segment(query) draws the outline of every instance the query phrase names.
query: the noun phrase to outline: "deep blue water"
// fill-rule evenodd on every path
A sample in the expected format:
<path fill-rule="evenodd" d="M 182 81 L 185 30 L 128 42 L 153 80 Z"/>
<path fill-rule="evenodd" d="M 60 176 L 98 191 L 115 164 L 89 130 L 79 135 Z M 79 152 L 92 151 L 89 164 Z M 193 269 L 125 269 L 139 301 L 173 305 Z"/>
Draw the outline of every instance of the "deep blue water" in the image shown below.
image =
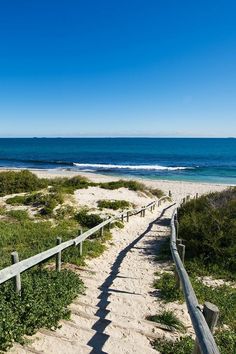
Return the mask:
<path fill-rule="evenodd" d="M 32 138 L 28 139 L 0 139 L 0 167 L 13 167 L 43 169 L 68 169 L 80 171 L 91 171 L 105 174 L 134 176 L 142 178 L 184 180 L 236 184 L 236 139 L 231 138 L 225 139 L 155 138 L 53 138 Z"/>

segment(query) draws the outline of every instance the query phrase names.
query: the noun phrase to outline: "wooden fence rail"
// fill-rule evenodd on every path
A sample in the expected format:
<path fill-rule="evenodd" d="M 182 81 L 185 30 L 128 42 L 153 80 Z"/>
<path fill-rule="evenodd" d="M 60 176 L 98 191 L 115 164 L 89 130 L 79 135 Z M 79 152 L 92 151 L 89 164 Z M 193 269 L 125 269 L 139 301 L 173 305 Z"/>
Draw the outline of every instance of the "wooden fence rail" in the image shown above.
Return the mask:
<path fill-rule="evenodd" d="M 185 299 L 196 336 L 197 344 L 194 349 L 194 353 L 209 354 L 220 354 L 216 344 L 212 333 L 201 309 L 192 286 L 189 278 L 182 261 L 178 251 L 178 244 L 176 236 L 176 228 L 175 221 L 177 214 L 177 210 L 175 210 L 172 216 L 171 223 L 171 239 L 170 246 L 173 259 L 175 263 L 177 276 L 184 294 Z M 182 254 L 182 260 L 185 256 Z"/>
<path fill-rule="evenodd" d="M 125 217 L 127 217 L 127 222 L 130 216 L 143 212 L 143 210 L 152 209 L 154 208 L 156 204 L 160 204 L 166 197 L 163 197 L 158 200 L 152 202 L 146 206 L 139 209 L 135 209 L 123 212 L 117 216 L 112 217 L 104 221 L 98 225 L 74 238 L 64 242 L 61 242 L 61 238 L 57 238 L 57 245 L 47 250 L 26 259 L 19 261 L 19 257 L 17 252 L 12 252 L 12 262 L 13 264 L 1 270 L 0 271 L 0 285 L 10 279 L 15 277 L 16 291 L 20 293 L 20 274 L 25 271 L 33 267 L 54 256 L 56 256 L 56 267 L 60 272 L 61 266 L 61 255 L 62 251 L 72 246 L 76 246 L 80 244 L 80 254 L 82 254 L 82 242 L 90 236 L 94 234 L 100 230 L 103 230 L 106 225 L 110 226 L 109 225 L 113 222 L 120 219 L 124 220 Z"/>

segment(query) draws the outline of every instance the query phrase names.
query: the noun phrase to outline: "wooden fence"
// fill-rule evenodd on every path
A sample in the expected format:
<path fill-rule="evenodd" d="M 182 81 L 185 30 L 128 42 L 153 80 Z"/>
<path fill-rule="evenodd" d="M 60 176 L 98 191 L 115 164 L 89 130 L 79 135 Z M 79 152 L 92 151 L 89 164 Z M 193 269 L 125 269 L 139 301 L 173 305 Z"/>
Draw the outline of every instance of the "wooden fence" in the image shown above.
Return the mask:
<path fill-rule="evenodd" d="M 185 245 L 184 245 L 182 240 L 176 238 L 178 228 L 177 209 L 175 209 L 171 221 L 171 239 L 170 246 L 172 255 L 176 268 L 175 272 L 176 276 L 177 286 L 182 288 L 189 313 L 196 336 L 196 341 L 194 349 L 193 354 L 219 354 L 219 350 L 215 342 L 213 335 L 214 328 L 217 322 L 219 314 L 218 308 L 214 305 L 210 303 L 206 302 L 204 306 L 203 313 L 197 299 L 189 278 L 184 266 Z M 186 200 L 190 200 L 187 197 Z"/>
<path fill-rule="evenodd" d="M 11 254 L 13 264 L 1 270 L 0 271 L 0 284 L 4 283 L 10 279 L 15 278 L 15 286 L 16 290 L 20 295 L 21 289 L 21 273 L 41 263 L 46 260 L 50 259 L 51 257 L 56 256 L 56 268 L 59 272 L 61 268 L 61 257 L 62 251 L 72 246 L 76 246 L 80 245 L 80 255 L 82 255 L 82 247 L 83 241 L 100 230 L 101 234 L 103 234 L 104 228 L 114 222 L 120 219 L 124 222 L 125 218 L 128 222 L 130 216 L 140 214 L 141 216 L 145 216 L 145 211 L 149 209 L 152 211 L 154 210 L 156 205 L 160 206 L 161 202 L 167 197 L 163 197 L 158 200 L 151 203 L 139 209 L 134 209 L 123 212 L 116 216 L 110 218 L 104 221 L 98 225 L 74 238 L 64 242 L 62 242 L 60 237 L 57 238 L 57 245 L 47 250 L 26 259 L 20 261 L 17 251 Z"/>

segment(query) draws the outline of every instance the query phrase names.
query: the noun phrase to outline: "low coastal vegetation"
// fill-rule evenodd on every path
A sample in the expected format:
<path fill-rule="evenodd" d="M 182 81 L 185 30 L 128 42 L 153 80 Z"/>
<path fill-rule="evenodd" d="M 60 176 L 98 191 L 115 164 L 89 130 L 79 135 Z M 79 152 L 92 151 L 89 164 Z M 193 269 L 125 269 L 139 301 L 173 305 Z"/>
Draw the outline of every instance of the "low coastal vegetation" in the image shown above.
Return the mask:
<path fill-rule="evenodd" d="M 119 181 L 115 181 L 103 183 L 101 184 L 101 188 L 112 190 L 118 189 L 121 188 L 126 188 L 133 191 L 144 191 L 146 190 L 146 186 L 142 183 L 136 181 L 130 180 L 117 180 Z"/>
<path fill-rule="evenodd" d="M 7 205 L 12 206 L 13 210 L 8 210 L 2 205 L 0 209 L 0 266 L 3 267 L 9 265 L 10 259 L 10 252 L 17 250 L 20 256 L 20 259 L 24 259 L 52 247 L 56 244 L 56 237 L 59 236 L 65 241 L 78 235 L 81 228 L 85 231 L 101 223 L 104 219 L 98 214 L 86 209 L 77 210 L 72 205 L 67 203 L 67 196 L 78 189 L 96 185 L 103 188 L 113 189 L 123 187 L 138 191 L 145 190 L 145 186 L 141 183 L 134 181 L 123 181 L 121 180 L 116 182 L 96 184 L 84 177 L 78 176 L 71 178 L 56 178 L 52 179 L 40 178 L 28 171 L 10 172 L 0 172 L 0 196 L 10 195 L 5 200 Z M 105 241 L 111 238 L 110 230 L 105 229 L 103 236 L 99 233 L 95 234 L 90 240 L 86 240 L 83 245 L 83 257 L 80 257 L 77 249 L 70 249 L 62 253 L 65 261 L 80 265 L 84 263 L 86 256 L 96 256 L 103 252 L 105 248 Z M 100 207 L 109 208 L 116 210 L 131 207 L 130 203 L 124 200 L 118 201 L 102 200 L 98 203 Z M 112 227 L 123 227 L 122 222 L 115 222 Z M 22 207 L 30 208 L 22 211 Z"/>
<path fill-rule="evenodd" d="M 236 303 L 236 289 L 228 285 L 224 285 L 213 287 L 206 285 L 200 280 L 193 276 L 191 276 L 190 279 L 199 302 L 202 304 L 206 301 L 210 301 L 219 307 L 220 313 L 219 326 L 223 326 L 225 324 L 236 330 L 236 321 L 235 317 Z M 159 290 L 160 297 L 165 301 L 168 302 L 178 301 L 183 302 L 184 300 L 183 294 L 181 290 L 176 289 L 176 283 L 174 275 L 171 273 L 164 272 L 154 283 L 154 287 Z"/>
<path fill-rule="evenodd" d="M 179 232 L 178 237 L 184 240 L 186 247 L 186 255 L 185 266 L 187 270 L 196 295 L 200 304 L 209 301 L 218 306 L 220 312 L 220 316 L 217 328 L 214 336 L 219 349 L 222 354 L 234 354 L 236 351 L 236 321 L 235 317 L 236 309 L 236 288 L 232 286 L 235 280 L 236 268 L 235 253 L 236 255 L 236 226 L 235 222 L 236 212 L 236 188 L 231 188 L 222 192 L 212 193 L 190 201 L 186 203 L 180 208 L 178 213 L 179 219 Z M 160 274 L 156 274 L 157 278 L 154 283 L 154 287 L 158 290 L 159 295 L 165 302 L 184 301 L 183 292 L 176 288 L 176 281 L 173 272 L 169 271 Z M 155 348 L 162 354 L 186 354 L 193 351 L 194 345 L 194 340 L 189 336 L 184 336 L 175 341 L 163 340 L 157 340 L 153 343 Z M 166 261 L 170 259 L 170 253 L 167 247 L 167 243 L 163 243 L 160 256 L 159 254 L 157 260 Z M 209 283 L 204 283 L 204 277 L 208 275 Z M 217 278 L 221 278 L 221 282 L 217 283 Z M 233 281 L 232 284 L 226 281 Z"/>
<path fill-rule="evenodd" d="M 199 265 L 203 266 L 204 270 L 212 274 L 236 279 L 236 225 L 235 221 L 236 215 L 236 188 L 231 188 L 221 192 L 212 193 L 190 201 L 182 206 L 179 211 L 179 237 L 186 241 L 186 259 L 194 262 L 192 269 L 199 270 Z"/>
<path fill-rule="evenodd" d="M 35 191 L 46 187 L 47 183 L 47 180 L 43 179 L 39 179 L 36 175 L 30 172 L 30 171 L 25 170 L 23 171 L 15 172 L 11 171 L 1 172 L 0 175 L 0 196 L 17 193 L 28 192 Z"/>
<path fill-rule="evenodd" d="M 98 225 L 104 221 L 102 217 L 101 218 L 98 214 L 88 213 L 89 212 L 85 209 L 80 210 L 75 216 L 76 220 L 78 221 L 81 226 L 89 229 L 94 227 Z"/>
<path fill-rule="evenodd" d="M 123 210 L 131 207 L 131 203 L 125 200 L 99 200 L 97 204 L 99 208 L 103 209 L 103 208 L 115 210 Z"/>
<path fill-rule="evenodd" d="M 32 335 L 39 329 L 43 327 L 54 329 L 58 327 L 58 323 L 60 319 L 68 319 L 70 316 L 70 312 L 67 307 L 75 297 L 84 292 L 84 287 L 82 282 L 78 276 L 74 272 L 66 270 L 59 272 L 39 269 L 22 273 L 22 287 L 21 296 L 15 292 L 12 282 L 8 282 L 1 285 L 0 300 L 0 309 L 1 313 L 0 320 L 0 350 L 7 350 L 16 341 L 22 343 L 24 342 L 24 335 Z"/>
<path fill-rule="evenodd" d="M 168 340 L 164 338 L 156 340 L 153 343 L 154 348 L 161 354 L 188 354 L 193 352 L 194 346 L 194 341 L 191 336 L 187 335 L 188 336 L 182 336 L 174 341 Z M 217 330 L 214 335 L 215 340 L 221 354 L 235 354 L 236 350 L 236 335 L 234 331 L 230 330 Z"/>
<path fill-rule="evenodd" d="M 23 170 L 18 172 L 8 171 L 0 172 L 0 196 L 10 195 L 10 194 L 30 192 L 36 191 L 40 190 L 44 188 L 50 188 L 52 192 L 58 192 L 62 193 L 73 194 L 75 190 L 80 189 L 84 189 L 95 186 L 110 190 L 115 190 L 121 188 L 126 188 L 130 190 L 138 192 L 142 192 L 159 198 L 165 195 L 160 189 L 156 189 L 148 187 L 144 184 L 140 182 L 133 180 L 121 180 L 109 182 L 99 183 L 92 182 L 85 177 L 81 176 L 75 176 L 71 178 L 61 177 L 54 178 L 50 179 L 44 178 L 40 178 L 31 172 L 27 170 Z"/>
<path fill-rule="evenodd" d="M 12 205 L 26 205 L 39 208 L 39 214 L 42 215 L 52 216 L 55 207 L 64 202 L 64 197 L 62 193 L 56 192 L 50 192 L 46 193 L 35 193 L 27 194 L 23 196 L 15 196 L 6 200 L 6 203 Z"/>

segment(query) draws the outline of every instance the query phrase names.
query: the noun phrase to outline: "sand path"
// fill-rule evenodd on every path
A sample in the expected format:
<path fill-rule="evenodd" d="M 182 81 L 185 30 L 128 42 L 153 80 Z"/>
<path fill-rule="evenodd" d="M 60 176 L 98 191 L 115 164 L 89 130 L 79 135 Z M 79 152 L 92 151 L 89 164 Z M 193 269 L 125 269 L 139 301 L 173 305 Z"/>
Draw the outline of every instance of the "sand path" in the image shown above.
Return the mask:
<path fill-rule="evenodd" d="M 156 314 L 163 304 L 156 297 L 152 286 L 155 271 L 162 270 L 163 265 L 156 262 L 155 258 L 160 244 L 169 232 L 169 219 L 173 209 L 169 204 L 164 204 L 153 212 L 146 212 L 145 218 L 139 216 L 133 216 L 123 229 L 114 230 L 112 243 L 101 257 L 89 260 L 86 268 L 74 270 L 79 273 L 87 288 L 86 294 L 77 298 L 71 305 L 72 315 L 70 321 L 61 321 L 61 328 L 55 331 L 41 330 L 33 338 L 32 342 L 24 348 L 18 345 L 9 352 L 18 354 L 33 353 L 60 354 L 97 353 L 109 353 L 114 354 L 127 353 L 148 353 L 158 353 L 151 347 L 151 340 L 164 336 L 169 337 L 174 335 L 154 326 L 155 324 L 145 319 L 147 315 Z"/>

